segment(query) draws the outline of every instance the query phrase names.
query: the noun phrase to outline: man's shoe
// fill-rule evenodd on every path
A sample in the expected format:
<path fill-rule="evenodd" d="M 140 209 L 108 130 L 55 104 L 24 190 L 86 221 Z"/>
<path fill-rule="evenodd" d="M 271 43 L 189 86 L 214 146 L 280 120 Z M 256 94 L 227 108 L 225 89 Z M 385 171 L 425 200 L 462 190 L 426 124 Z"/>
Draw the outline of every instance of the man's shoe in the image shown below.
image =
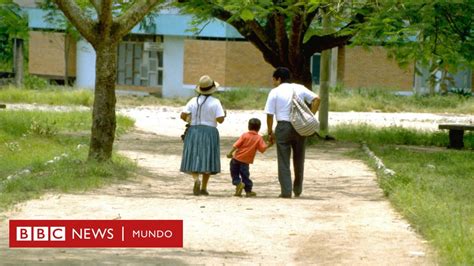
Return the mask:
<path fill-rule="evenodd" d="M 282 198 L 291 198 L 291 195 L 286 195 L 280 194 L 279 197 Z"/>
<path fill-rule="evenodd" d="M 294 197 L 295 196 L 296 197 L 300 197 L 301 195 L 301 193 L 295 193 Z"/>
<path fill-rule="evenodd" d="M 240 197 L 242 194 L 242 192 L 245 186 L 245 184 L 243 184 L 242 182 L 236 185 L 236 190 L 234 196 L 236 196 Z"/>
<path fill-rule="evenodd" d="M 195 180 L 193 189 L 193 193 L 195 196 L 199 196 L 200 194 L 200 189 L 201 183 L 199 179 Z"/>
<path fill-rule="evenodd" d="M 251 191 L 250 192 L 246 192 L 246 197 L 256 197 L 257 195 L 255 192 Z"/>
<path fill-rule="evenodd" d="M 200 190 L 200 195 L 207 196 L 209 196 L 209 194 L 207 190 Z"/>

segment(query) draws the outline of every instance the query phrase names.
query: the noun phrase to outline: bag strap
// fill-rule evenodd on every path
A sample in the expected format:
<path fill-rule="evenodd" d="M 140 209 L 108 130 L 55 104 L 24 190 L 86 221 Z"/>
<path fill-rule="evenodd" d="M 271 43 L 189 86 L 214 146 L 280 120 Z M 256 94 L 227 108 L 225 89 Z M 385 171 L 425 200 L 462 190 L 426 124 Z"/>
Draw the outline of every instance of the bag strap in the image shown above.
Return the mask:
<path fill-rule="evenodd" d="M 197 124 L 198 126 L 201 122 L 201 119 L 202 107 L 207 100 L 210 95 L 204 95 L 205 97 L 204 101 L 200 104 L 199 103 L 199 97 L 203 94 L 199 94 L 196 99 L 197 107 L 197 111 L 196 116 L 197 120 Z"/>

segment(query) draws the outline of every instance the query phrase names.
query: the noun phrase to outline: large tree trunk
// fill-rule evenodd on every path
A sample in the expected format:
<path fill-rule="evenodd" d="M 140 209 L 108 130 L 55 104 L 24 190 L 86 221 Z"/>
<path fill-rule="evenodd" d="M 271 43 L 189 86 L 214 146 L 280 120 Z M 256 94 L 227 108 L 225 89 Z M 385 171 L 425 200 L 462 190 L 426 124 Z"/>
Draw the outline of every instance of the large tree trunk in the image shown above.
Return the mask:
<path fill-rule="evenodd" d="M 106 161 L 111 159 L 116 126 L 116 121 L 115 106 L 116 102 L 115 89 L 117 61 L 117 50 L 118 44 L 111 41 L 103 42 L 96 46 L 96 81 L 92 123 L 90 147 L 89 154 L 89 158 L 98 161 Z"/>
<path fill-rule="evenodd" d="M 295 66 L 289 66 L 289 68 L 292 74 L 293 79 L 292 77 L 293 82 L 297 83 L 302 84 L 308 88 L 310 90 L 312 90 L 312 84 L 311 63 L 311 57 L 305 57 L 304 55 L 300 55 L 301 63 Z"/>
<path fill-rule="evenodd" d="M 78 5 L 76 1 L 68 1 L 54 0 L 54 1 L 73 25 L 86 40 L 93 45 L 96 52 L 96 80 L 92 122 L 91 137 L 89 153 L 89 160 L 104 161 L 109 161 L 111 158 L 116 126 L 115 103 L 116 105 L 115 87 L 117 71 L 117 48 L 120 41 L 147 14 L 158 4 L 164 0 L 133 1 L 127 10 L 121 13 L 119 17 L 114 17 L 113 10 L 116 1 L 108 0 L 104 0 L 100 1 L 94 0 L 89 1 L 95 9 L 97 16 L 90 16 Z"/>

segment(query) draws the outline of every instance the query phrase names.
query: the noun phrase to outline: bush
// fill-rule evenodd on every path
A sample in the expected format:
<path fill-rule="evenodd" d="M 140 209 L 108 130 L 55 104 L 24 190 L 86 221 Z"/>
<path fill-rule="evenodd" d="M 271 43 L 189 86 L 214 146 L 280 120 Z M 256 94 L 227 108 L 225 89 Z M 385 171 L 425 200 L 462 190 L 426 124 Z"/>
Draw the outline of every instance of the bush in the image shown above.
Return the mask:
<path fill-rule="evenodd" d="M 27 75 L 24 79 L 24 85 L 23 83 L 24 88 L 32 90 L 43 90 L 47 88 L 48 88 L 49 85 L 47 80 L 43 78 L 41 78 L 37 76 L 31 75 Z"/>

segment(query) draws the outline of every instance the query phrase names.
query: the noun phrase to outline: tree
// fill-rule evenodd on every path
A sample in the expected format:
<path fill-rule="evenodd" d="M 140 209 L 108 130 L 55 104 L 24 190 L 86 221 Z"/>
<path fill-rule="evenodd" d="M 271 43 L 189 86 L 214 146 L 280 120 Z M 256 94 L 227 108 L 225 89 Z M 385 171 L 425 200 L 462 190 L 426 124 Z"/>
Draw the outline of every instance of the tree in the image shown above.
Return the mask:
<path fill-rule="evenodd" d="M 464 67 L 474 67 L 474 0 L 451 1 L 439 0 L 408 0 L 404 1 L 383 1 L 378 5 L 374 7 L 374 11 L 365 24 L 359 26 L 359 33 L 351 40 L 358 45 L 382 45 L 388 49 L 390 56 L 395 58 L 402 66 L 415 62 L 430 70 L 429 82 L 431 86 L 431 93 L 434 93 L 434 85 L 440 84 L 442 89 L 447 92 L 447 83 L 450 79 L 446 74 L 447 70 L 453 74 Z"/>
<path fill-rule="evenodd" d="M 311 58 L 313 54 L 319 52 L 346 44 L 355 33 L 356 25 L 364 21 L 364 14 L 370 10 L 370 4 L 365 3 L 356 3 L 341 1 L 329 1 L 263 0 L 252 0 L 242 1 L 238 0 L 226 1 L 198 0 L 178 0 L 178 6 L 186 13 L 194 14 L 197 18 L 196 23 L 200 23 L 211 18 L 217 18 L 230 24 L 236 28 L 239 33 L 261 51 L 266 62 L 275 67 L 282 66 L 288 67 L 292 71 L 294 81 L 301 83 L 310 88 L 312 87 L 312 79 L 310 69 Z M 329 15 L 333 17 L 333 31 L 326 33 L 322 31 L 320 9 L 327 9 Z"/>
<path fill-rule="evenodd" d="M 24 42 L 28 37 L 28 21 L 26 16 L 17 4 L 10 0 L 0 2 L 0 38 L 6 40 L 7 40 L 8 45 L 3 45 L 2 49 L 0 49 L 1 57 L 5 59 L 7 64 L 13 59 L 16 85 L 21 86 L 23 82 L 23 64 L 24 58 L 23 54 L 24 46 Z M 13 51 L 13 54 L 10 52 Z"/>
<path fill-rule="evenodd" d="M 56 4 L 84 38 L 92 45 L 96 52 L 96 76 L 91 135 L 89 154 L 89 159 L 101 162 L 110 160 L 111 158 L 116 126 L 115 103 L 116 105 L 115 87 L 117 72 L 117 53 L 118 45 L 122 38 L 150 12 L 156 6 L 164 0 L 123 1 L 101 0 L 91 0 L 93 10 L 95 14 L 91 15 L 90 9 L 82 8 L 74 1 L 70 0 L 66 1 L 58 0 L 53 0 Z"/>
<path fill-rule="evenodd" d="M 80 34 L 72 24 L 62 15 L 53 2 L 53 0 L 46 0 L 38 4 L 42 9 L 46 11 L 44 18 L 49 24 L 57 25 L 59 29 L 65 33 L 64 40 L 64 61 L 65 65 L 64 74 L 64 84 L 65 86 L 69 85 L 69 57 L 71 45 L 71 41 L 78 41 L 80 38 Z M 83 8 L 87 7 L 87 2 L 77 2 Z"/>

